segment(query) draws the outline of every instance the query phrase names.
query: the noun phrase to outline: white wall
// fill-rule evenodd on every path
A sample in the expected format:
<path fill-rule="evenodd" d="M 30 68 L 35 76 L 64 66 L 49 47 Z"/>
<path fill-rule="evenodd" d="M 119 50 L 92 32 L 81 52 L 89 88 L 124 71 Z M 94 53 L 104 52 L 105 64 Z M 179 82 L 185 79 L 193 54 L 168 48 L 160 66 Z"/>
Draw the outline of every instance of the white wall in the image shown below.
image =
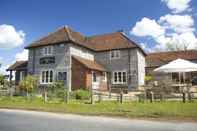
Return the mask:
<path fill-rule="evenodd" d="M 137 52 L 138 62 L 138 85 L 140 86 L 144 85 L 145 73 L 145 57 L 142 53 L 142 52 L 138 50 Z"/>
<path fill-rule="evenodd" d="M 78 47 L 71 46 L 70 49 L 70 54 L 73 55 L 81 57 L 85 59 L 92 60 L 93 62 L 94 58 L 94 55 L 89 52 L 89 51 L 82 49 L 81 49 Z"/>

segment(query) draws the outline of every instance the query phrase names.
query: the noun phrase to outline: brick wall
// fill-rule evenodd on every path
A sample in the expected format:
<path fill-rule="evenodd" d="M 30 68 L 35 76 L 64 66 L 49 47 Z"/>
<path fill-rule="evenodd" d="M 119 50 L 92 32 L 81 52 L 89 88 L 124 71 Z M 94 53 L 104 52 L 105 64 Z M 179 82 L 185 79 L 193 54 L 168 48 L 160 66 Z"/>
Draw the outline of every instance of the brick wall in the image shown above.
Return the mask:
<path fill-rule="evenodd" d="M 87 68 L 82 65 L 81 63 L 74 59 L 72 59 L 72 83 L 71 87 L 72 85 L 71 89 L 73 90 L 82 89 L 88 88 L 85 86 L 87 86 L 86 82 L 87 72 Z"/>

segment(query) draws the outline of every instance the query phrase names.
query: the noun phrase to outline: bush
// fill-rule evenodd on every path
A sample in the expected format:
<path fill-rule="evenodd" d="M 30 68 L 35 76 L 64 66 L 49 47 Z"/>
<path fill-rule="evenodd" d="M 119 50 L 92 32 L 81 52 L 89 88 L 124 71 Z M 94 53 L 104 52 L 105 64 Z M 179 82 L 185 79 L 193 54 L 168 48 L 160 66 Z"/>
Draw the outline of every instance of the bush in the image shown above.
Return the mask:
<path fill-rule="evenodd" d="M 54 97 L 64 99 L 67 93 L 67 91 L 63 82 L 61 81 L 59 81 L 54 83 L 48 88 L 48 92 L 49 98 L 56 98 Z"/>
<path fill-rule="evenodd" d="M 80 90 L 82 89 L 74 91 L 74 95 L 76 99 L 78 99 L 83 100 L 91 98 L 90 97 L 90 92 L 86 90 Z"/>
<path fill-rule="evenodd" d="M 19 86 L 19 87 L 21 90 L 26 92 L 28 97 L 28 93 L 33 93 L 37 87 L 38 78 L 34 76 L 29 75 L 27 76 L 26 76 L 24 80 L 20 81 Z"/>

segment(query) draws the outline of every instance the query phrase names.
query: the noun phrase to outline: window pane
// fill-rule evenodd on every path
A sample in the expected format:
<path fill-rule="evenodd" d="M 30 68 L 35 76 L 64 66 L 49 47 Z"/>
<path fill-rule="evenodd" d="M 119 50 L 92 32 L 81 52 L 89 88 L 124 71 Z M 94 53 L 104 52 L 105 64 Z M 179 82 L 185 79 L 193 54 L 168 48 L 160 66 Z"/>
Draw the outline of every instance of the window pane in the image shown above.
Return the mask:
<path fill-rule="evenodd" d="M 114 82 L 117 82 L 117 72 L 114 72 Z"/>
<path fill-rule="evenodd" d="M 52 52 L 50 45 L 48 48 L 48 54 L 51 54 Z"/>
<path fill-rule="evenodd" d="M 46 75 L 45 80 L 46 78 L 46 83 L 48 83 L 49 73 L 50 72 L 46 71 Z"/>
<path fill-rule="evenodd" d="M 120 72 L 118 72 L 118 81 L 121 82 L 122 82 L 122 73 Z"/>
<path fill-rule="evenodd" d="M 47 53 L 47 48 L 45 46 L 44 51 L 45 56 Z"/>
<path fill-rule="evenodd" d="M 97 81 L 96 77 L 96 73 L 94 71 L 93 76 L 93 82 L 96 82 Z"/>
<path fill-rule="evenodd" d="M 42 83 L 44 83 L 45 75 L 45 71 L 43 71 L 42 74 Z"/>
<path fill-rule="evenodd" d="M 50 82 L 53 82 L 53 71 L 50 71 Z"/>
<path fill-rule="evenodd" d="M 115 54 L 114 55 L 114 51 L 111 51 L 111 58 L 114 58 Z"/>
<path fill-rule="evenodd" d="M 123 72 L 123 82 L 126 82 L 126 72 Z"/>
<path fill-rule="evenodd" d="M 120 54 L 120 52 L 118 51 L 116 51 L 116 58 L 119 58 Z"/>

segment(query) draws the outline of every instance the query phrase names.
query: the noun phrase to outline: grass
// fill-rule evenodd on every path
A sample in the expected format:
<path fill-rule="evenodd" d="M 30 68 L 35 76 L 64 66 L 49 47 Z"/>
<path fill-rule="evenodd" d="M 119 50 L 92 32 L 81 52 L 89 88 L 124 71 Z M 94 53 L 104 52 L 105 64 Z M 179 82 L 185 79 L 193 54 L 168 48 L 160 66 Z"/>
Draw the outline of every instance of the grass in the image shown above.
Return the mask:
<path fill-rule="evenodd" d="M 117 116 L 131 118 L 149 118 L 180 119 L 178 120 L 187 119 L 191 119 L 197 121 L 197 102 L 188 103 L 174 102 L 159 102 L 151 103 L 147 102 L 143 103 L 135 102 L 126 102 L 122 104 L 115 102 L 106 102 L 96 103 L 93 105 L 89 104 L 85 104 L 85 102 L 83 101 L 72 101 L 68 104 L 62 103 L 64 102 L 55 101 L 51 101 L 47 103 L 44 103 L 42 99 L 37 98 L 31 101 L 27 101 L 25 98 L 21 97 L 13 97 L 12 99 L 8 97 L 0 97 L 0 108 L 10 108 L 19 109 L 36 110 L 52 112 L 70 113 L 86 115 L 92 115 L 113 116 Z"/>

